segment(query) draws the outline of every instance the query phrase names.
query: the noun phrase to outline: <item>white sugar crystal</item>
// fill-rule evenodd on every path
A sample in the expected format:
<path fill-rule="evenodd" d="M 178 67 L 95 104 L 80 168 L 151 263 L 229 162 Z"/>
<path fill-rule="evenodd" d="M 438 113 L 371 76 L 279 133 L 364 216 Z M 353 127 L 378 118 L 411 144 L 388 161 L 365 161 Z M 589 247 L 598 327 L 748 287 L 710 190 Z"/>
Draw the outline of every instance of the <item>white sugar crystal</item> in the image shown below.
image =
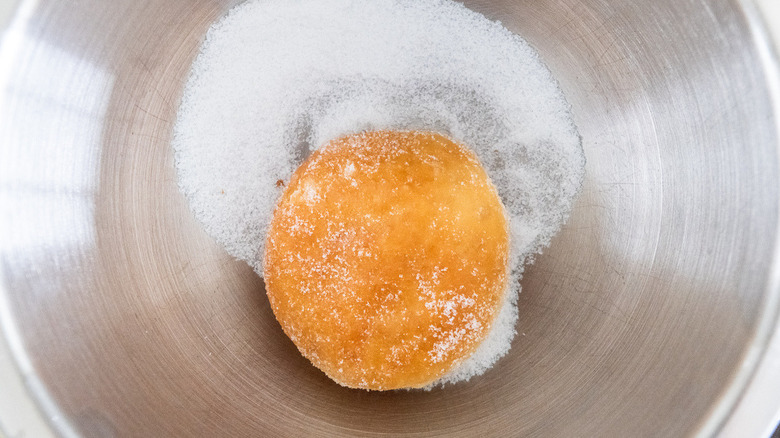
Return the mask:
<path fill-rule="evenodd" d="M 510 289 L 491 331 L 476 353 L 437 383 L 457 382 L 482 373 L 507 352 L 516 331 L 518 280 L 526 260 L 546 246 L 567 216 L 583 176 L 584 158 L 568 107 L 554 80 L 529 44 L 497 23 L 448 0 L 377 0 L 356 2 L 349 0 L 256 0 L 239 4 L 210 28 L 185 87 L 174 133 L 174 148 L 180 188 L 203 227 L 233 255 L 262 272 L 265 232 L 282 189 L 279 179 L 286 183 L 297 166 L 313 150 L 329 140 L 365 130 L 427 130 L 442 133 L 475 150 L 497 188 L 510 218 L 512 249 Z M 316 203 L 317 193 L 306 193 L 306 198 Z M 354 166 L 343 169 L 346 175 L 355 171 Z"/>

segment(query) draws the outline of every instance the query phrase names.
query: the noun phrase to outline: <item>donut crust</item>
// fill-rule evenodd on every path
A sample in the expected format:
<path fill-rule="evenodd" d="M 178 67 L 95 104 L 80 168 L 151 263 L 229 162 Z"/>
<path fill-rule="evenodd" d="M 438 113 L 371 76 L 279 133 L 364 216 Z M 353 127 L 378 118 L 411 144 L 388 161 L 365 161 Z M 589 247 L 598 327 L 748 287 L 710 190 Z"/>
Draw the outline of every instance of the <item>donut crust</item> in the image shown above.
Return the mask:
<path fill-rule="evenodd" d="M 474 153 L 440 134 L 417 131 L 370 131 L 335 139 L 314 152 L 295 172 L 277 204 L 267 235 L 264 272 L 267 295 L 278 322 L 303 355 L 336 382 L 347 387 L 377 390 L 423 387 L 437 380 L 473 353 L 489 331 L 506 293 L 509 236 L 506 213 L 495 188 Z"/>

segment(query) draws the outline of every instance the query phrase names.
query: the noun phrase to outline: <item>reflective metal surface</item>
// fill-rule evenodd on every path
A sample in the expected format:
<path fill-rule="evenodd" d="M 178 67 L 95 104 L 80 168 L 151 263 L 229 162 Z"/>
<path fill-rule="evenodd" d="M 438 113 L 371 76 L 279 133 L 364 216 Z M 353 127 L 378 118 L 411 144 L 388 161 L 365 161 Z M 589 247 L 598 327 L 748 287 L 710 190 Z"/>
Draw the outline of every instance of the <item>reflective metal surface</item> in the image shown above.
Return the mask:
<path fill-rule="evenodd" d="M 459 436 L 677 436 L 726 432 L 761 360 L 778 319 L 778 182 L 777 77 L 770 72 L 773 60 L 748 4 L 723 0 L 664 0 L 641 2 L 582 0 L 527 0 L 467 1 L 467 5 L 503 23 L 535 45 L 562 85 L 581 133 L 588 161 L 585 186 L 568 224 L 523 279 L 518 334 L 511 353 L 480 379 L 430 392 L 370 393 L 340 388 L 306 362 L 282 333 L 267 304 L 261 279 L 244 264 L 231 259 L 198 227 L 178 191 L 169 143 L 178 100 L 191 62 L 208 25 L 234 3 L 199 0 L 133 1 L 85 1 L 27 0 L 4 37 L 0 57 L 1 323 L 29 387 L 57 430 L 64 435 L 107 436 L 451 435 Z M 780 406 L 779 395 L 762 399 L 764 406 Z"/>

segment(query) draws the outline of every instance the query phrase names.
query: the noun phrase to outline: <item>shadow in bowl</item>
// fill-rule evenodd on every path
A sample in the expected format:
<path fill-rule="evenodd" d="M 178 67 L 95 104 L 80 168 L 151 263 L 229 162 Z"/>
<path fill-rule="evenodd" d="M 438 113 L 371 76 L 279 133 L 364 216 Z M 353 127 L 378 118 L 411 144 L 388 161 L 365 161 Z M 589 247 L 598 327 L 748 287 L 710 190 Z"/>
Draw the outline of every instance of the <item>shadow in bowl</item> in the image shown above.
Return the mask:
<path fill-rule="evenodd" d="M 206 28 L 235 2 L 171 0 L 143 5 L 130 1 L 68 3 L 39 0 L 28 16 L 0 112 L 8 159 L 0 161 L 1 192 L 12 218 L 2 246 L 3 291 L 35 374 L 63 418 L 79 432 L 136 436 L 429 435 L 470 436 L 681 436 L 720 423 L 716 405 L 732 406 L 725 394 L 736 387 L 755 344 L 757 326 L 777 309 L 766 309 L 776 236 L 778 187 L 777 144 L 773 106 L 749 24 L 735 1 L 596 2 L 592 1 L 471 1 L 466 5 L 501 21 L 535 45 L 565 92 L 581 134 L 588 163 L 585 186 L 567 225 L 524 276 L 517 336 L 510 354 L 481 378 L 428 392 L 369 393 L 339 387 L 309 364 L 282 333 L 266 302 L 262 281 L 245 263 L 234 261 L 201 230 L 177 188 L 169 139 L 185 77 Z"/>

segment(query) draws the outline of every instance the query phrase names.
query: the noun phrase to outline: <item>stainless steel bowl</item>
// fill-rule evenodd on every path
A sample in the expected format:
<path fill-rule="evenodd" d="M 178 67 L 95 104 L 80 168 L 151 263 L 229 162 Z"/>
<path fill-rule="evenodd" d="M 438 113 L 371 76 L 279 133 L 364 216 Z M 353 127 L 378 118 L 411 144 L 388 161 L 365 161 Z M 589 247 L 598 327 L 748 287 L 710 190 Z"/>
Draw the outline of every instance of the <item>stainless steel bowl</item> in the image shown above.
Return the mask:
<path fill-rule="evenodd" d="M 666 436 L 767 433 L 780 401 L 778 313 L 780 306 L 778 127 L 778 63 L 752 2 L 735 0 L 473 0 L 465 3 L 527 38 L 540 52 L 571 102 L 588 160 L 585 188 L 565 228 L 524 277 L 517 337 L 510 354 L 485 375 L 470 382 L 427 392 L 370 393 L 339 387 L 305 361 L 276 324 L 265 297 L 262 280 L 243 263 L 234 261 L 200 229 L 177 189 L 170 145 L 172 125 L 185 78 L 204 32 L 234 1 L 188 0 L 24 0 L 4 37 L 0 54 L 0 197 L 2 203 L 0 311 L 3 328 L 28 388 L 55 429 L 65 436 L 262 436 L 347 435 L 370 436 Z"/>

